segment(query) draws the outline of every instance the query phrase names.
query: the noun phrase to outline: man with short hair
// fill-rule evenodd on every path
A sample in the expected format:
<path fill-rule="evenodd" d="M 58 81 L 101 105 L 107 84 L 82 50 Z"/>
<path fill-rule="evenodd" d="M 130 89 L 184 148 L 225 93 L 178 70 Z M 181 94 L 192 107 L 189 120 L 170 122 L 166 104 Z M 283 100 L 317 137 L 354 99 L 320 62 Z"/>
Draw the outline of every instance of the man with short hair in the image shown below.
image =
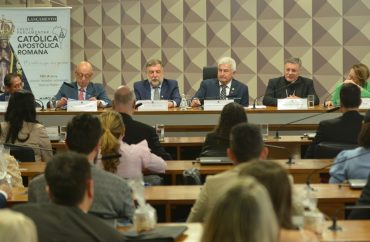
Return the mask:
<path fill-rule="evenodd" d="M 66 152 L 54 156 L 52 160 L 48 162 L 45 171 L 45 177 L 47 184 L 47 190 L 52 203 L 34 204 L 25 204 L 14 207 L 13 209 L 22 213 L 32 219 L 37 228 L 39 242 L 54 241 L 123 241 L 123 236 L 113 228 L 94 216 L 87 214 L 93 202 L 94 196 L 94 187 L 97 181 L 93 181 L 91 170 L 92 168 L 87 159 L 84 155 L 73 152 Z"/>
<path fill-rule="evenodd" d="M 121 86 L 116 89 L 114 96 L 113 105 L 113 109 L 121 114 L 125 127 L 125 135 L 123 141 L 129 144 L 137 144 L 145 139 L 147 142 L 151 152 L 161 157 L 165 160 L 170 160 L 172 159 L 171 155 L 166 152 L 159 142 L 159 138 L 154 128 L 148 125 L 134 120 L 132 117 L 135 107 L 135 100 L 134 95 L 131 89 L 127 86 Z"/>
<path fill-rule="evenodd" d="M 234 101 L 244 106 L 248 106 L 249 102 L 249 98 L 248 87 L 243 83 L 233 78 L 236 71 L 236 64 L 235 60 L 230 57 L 224 57 L 219 60 L 217 64 L 218 70 L 217 78 L 209 79 L 202 81 L 200 87 L 194 96 L 190 106 L 195 107 L 202 105 L 205 99 L 218 99 L 223 100 L 230 99 L 234 99 Z"/>
<path fill-rule="evenodd" d="M 286 59 L 284 65 L 284 76 L 279 77 L 275 78 L 269 80 L 265 93 L 263 100 L 263 104 L 267 106 L 277 106 L 278 99 L 282 99 L 289 98 L 287 99 L 305 98 L 309 95 L 314 95 L 315 97 L 314 103 L 317 105 L 320 103 L 319 98 L 316 93 L 314 87 L 313 80 L 305 77 L 300 76 L 300 74 L 302 63 L 300 59 L 296 57 L 291 57 Z"/>
<path fill-rule="evenodd" d="M 4 77 L 4 93 L 0 95 L 0 101 L 8 101 L 10 97 L 13 93 L 22 89 L 23 87 L 23 82 L 20 75 L 19 74 L 15 74 L 9 73 Z"/>
<path fill-rule="evenodd" d="M 332 142 L 336 143 L 357 144 L 358 135 L 361 129 L 362 123 L 364 116 L 359 113 L 359 107 L 361 103 L 361 99 L 360 95 L 361 93 L 360 89 L 357 85 L 350 83 L 344 83 L 341 88 L 340 93 L 340 109 L 343 114 L 340 117 L 329 120 L 325 120 L 320 122 L 316 135 L 310 146 L 308 148 L 306 152 L 305 158 L 314 158 L 318 155 L 316 152 L 318 144 L 322 142 Z"/>
<path fill-rule="evenodd" d="M 95 185 L 94 196 L 94 201 L 89 211 L 89 213 L 95 214 L 100 217 L 116 217 L 130 219 L 132 218 L 134 210 L 134 205 L 131 190 L 125 180 L 120 177 L 113 174 L 97 168 L 93 165 L 95 158 L 99 152 L 102 130 L 100 122 L 98 118 L 89 114 L 83 114 L 74 117 L 68 124 L 67 128 L 66 145 L 69 150 L 85 154 L 91 165 L 92 178 L 93 178 Z M 44 174 L 32 179 L 29 185 L 29 202 L 46 202 L 49 200 L 45 191 L 46 182 Z"/>
<path fill-rule="evenodd" d="M 55 97 L 57 101 L 57 107 L 62 107 L 67 105 L 68 99 L 97 101 L 98 107 L 102 107 L 111 106 L 111 101 L 106 94 L 105 90 L 102 84 L 90 82 L 93 75 L 93 68 L 91 64 L 86 61 L 82 61 L 77 65 L 74 73 L 76 81 L 71 83 L 63 83 Z"/>
<path fill-rule="evenodd" d="M 179 106 L 181 99 L 179 92 L 178 83 L 176 80 L 165 79 L 163 66 L 161 61 L 157 59 L 153 59 L 148 61 L 145 68 L 146 68 L 147 79 L 139 81 L 134 83 L 134 90 L 137 100 L 168 100 L 168 108 Z"/>
<path fill-rule="evenodd" d="M 238 178 L 239 170 L 240 170 L 238 164 L 260 159 L 266 159 L 268 155 L 268 149 L 264 145 L 261 132 L 258 126 L 248 123 L 241 123 L 234 126 L 231 131 L 230 138 L 230 146 L 227 150 L 228 157 L 233 161 L 236 166 L 232 169 L 216 175 L 207 176 L 206 181 L 195 203 L 192 208 L 189 216 L 186 222 L 203 222 L 208 213 L 210 212 L 219 196 L 222 195 L 222 191 L 228 183 Z"/>

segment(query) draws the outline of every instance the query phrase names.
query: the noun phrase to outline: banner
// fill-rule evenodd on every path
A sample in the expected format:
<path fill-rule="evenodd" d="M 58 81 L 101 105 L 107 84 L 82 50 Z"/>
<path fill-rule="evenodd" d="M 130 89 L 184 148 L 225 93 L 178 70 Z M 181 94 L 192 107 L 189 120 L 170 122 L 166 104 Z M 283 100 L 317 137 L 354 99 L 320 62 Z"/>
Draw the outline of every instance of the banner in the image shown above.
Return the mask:
<path fill-rule="evenodd" d="M 1 9 L 0 24 L 0 87 L 3 88 L 3 82 L 4 76 L 8 73 L 17 73 L 21 75 L 24 83 L 24 88 L 32 91 L 36 98 L 46 103 L 50 97 L 55 95 L 64 81 L 70 82 L 71 75 L 70 70 L 71 66 L 70 61 L 70 7 L 65 8 L 5 8 Z"/>

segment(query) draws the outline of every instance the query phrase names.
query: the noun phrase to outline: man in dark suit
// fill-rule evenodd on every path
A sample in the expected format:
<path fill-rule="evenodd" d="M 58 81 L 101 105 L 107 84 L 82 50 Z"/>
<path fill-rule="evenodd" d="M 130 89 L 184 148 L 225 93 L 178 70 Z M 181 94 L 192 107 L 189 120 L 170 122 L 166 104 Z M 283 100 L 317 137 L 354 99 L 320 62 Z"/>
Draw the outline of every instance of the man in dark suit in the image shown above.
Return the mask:
<path fill-rule="evenodd" d="M 318 155 L 316 153 L 317 145 L 321 142 L 332 142 L 336 143 L 357 144 L 358 135 L 361 129 L 362 123 L 364 116 L 360 114 L 358 110 L 361 103 L 360 91 L 359 87 L 351 83 L 347 83 L 342 85 L 340 92 L 341 111 L 343 114 L 339 117 L 334 119 L 321 121 L 317 130 L 316 135 L 310 146 L 308 148 L 306 152 L 306 158 L 314 158 Z"/>
<path fill-rule="evenodd" d="M 291 98 L 307 98 L 308 95 L 314 95 L 315 97 L 314 103 L 317 105 L 320 103 L 319 98 L 316 93 L 314 87 L 313 80 L 300 76 L 300 71 L 302 63 L 299 58 L 292 57 L 285 60 L 284 69 L 284 76 L 279 77 L 275 78 L 269 80 L 263 100 L 263 104 L 269 106 L 277 106 L 278 99 Z"/>
<path fill-rule="evenodd" d="M 84 155 L 73 152 L 66 152 L 54 156 L 52 160 L 48 162 L 45 171 L 45 176 L 47 183 L 47 189 L 52 202 L 53 203 L 31 204 L 33 203 L 25 204 L 14 207 L 14 210 L 22 213 L 32 219 L 37 228 L 39 242 L 56 241 L 123 241 L 123 236 L 117 231 L 93 215 L 87 214 L 93 202 L 94 194 L 94 183 L 91 173 L 91 167 L 87 159 Z"/>
<path fill-rule="evenodd" d="M 181 99 L 179 92 L 178 84 L 176 80 L 170 80 L 164 78 L 164 71 L 163 66 L 161 61 L 157 59 L 154 59 L 147 62 L 146 67 L 146 73 L 148 79 L 139 81 L 134 83 L 134 90 L 137 100 L 168 100 L 168 108 L 179 106 Z"/>
<path fill-rule="evenodd" d="M 55 97 L 57 101 L 57 107 L 64 107 L 67 103 L 68 99 L 81 100 L 88 100 L 92 101 L 97 100 L 98 107 L 102 107 L 111 106 L 111 101 L 106 94 L 105 90 L 102 84 L 94 83 L 90 82 L 93 75 L 93 69 L 90 63 L 85 61 L 81 61 L 76 67 L 75 71 L 75 75 L 76 81 L 71 83 L 63 83 Z"/>
<path fill-rule="evenodd" d="M 2 208 L 6 206 L 7 202 L 7 200 L 11 198 L 12 194 L 12 191 L 10 185 L 6 183 L 2 183 L 1 185 L 0 183 L 0 208 Z"/>
<path fill-rule="evenodd" d="M 222 57 L 218 62 L 218 71 L 217 78 L 204 80 L 202 81 L 199 89 L 194 96 L 192 100 L 191 106 L 195 107 L 199 106 L 203 104 L 204 99 L 234 99 L 234 101 L 244 106 L 249 106 L 249 98 L 248 87 L 244 84 L 239 81 L 234 79 L 233 77 L 236 71 L 236 64 L 235 60 L 229 57 Z"/>
<path fill-rule="evenodd" d="M 113 109 L 121 114 L 125 127 L 125 135 L 123 141 L 129 144 L 136 144 L 140 142 L 145 139 L 147 142 L 151 152 L 161 157 L 166 160 L 171 160 L 172 158 L 170 154 L 166 152 L 159 142 L 159 138 L 154 128 L 148 125 L 134 120 L 132 117 L 135 107 L 135 100 L 134 95 L 132 91 L 129 87 L 125 86 L 119 86 L 115 92 L 114 96 L 113 105 Z"/>
<path fill-rule="evenodd" d="M 17 91 L 21 90 L 23 87 L 23 82 L 20 75 L 16 74 L 8 73 L 4 78 L 4 93 L 0 95 L 0 101 L 8 101 L 10 97 L 10 95 Z"/>

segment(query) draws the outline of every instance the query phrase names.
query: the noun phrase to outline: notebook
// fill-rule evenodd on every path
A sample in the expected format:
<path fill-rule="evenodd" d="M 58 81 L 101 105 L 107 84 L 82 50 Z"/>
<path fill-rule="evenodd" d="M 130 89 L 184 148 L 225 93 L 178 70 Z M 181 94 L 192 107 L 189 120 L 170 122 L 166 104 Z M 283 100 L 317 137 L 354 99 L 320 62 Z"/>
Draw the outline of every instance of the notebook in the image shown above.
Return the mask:
<path fill-rule="evenodd" d="M 136 231 L 132 231 L 122 232 L 124 234 L 125 240 L 125 241 L 130 242 L 163 242 L 174 242 L 187 230 L 187 226 L 158 226 L 152 230 L 144 232 L 138 234 Z"/>
<path fill-rule="evenodd" d="M 199 161 L 201 165 L 231 165 L 234 163 L 227 157 L 199 157 Z"/>

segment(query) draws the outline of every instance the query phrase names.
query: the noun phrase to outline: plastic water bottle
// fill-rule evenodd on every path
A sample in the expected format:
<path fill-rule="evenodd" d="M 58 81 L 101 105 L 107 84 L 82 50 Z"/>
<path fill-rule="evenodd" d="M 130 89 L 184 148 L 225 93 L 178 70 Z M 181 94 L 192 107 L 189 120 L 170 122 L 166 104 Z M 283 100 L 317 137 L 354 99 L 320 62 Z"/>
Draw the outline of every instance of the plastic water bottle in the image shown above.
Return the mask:
<path fill-rule="evenodd" d="M 181 98 L 180 107 L 181 110 L 186 110 L 188 106 L 187 104 L 187 100 L 185 94 L 182 94 Z"/>

